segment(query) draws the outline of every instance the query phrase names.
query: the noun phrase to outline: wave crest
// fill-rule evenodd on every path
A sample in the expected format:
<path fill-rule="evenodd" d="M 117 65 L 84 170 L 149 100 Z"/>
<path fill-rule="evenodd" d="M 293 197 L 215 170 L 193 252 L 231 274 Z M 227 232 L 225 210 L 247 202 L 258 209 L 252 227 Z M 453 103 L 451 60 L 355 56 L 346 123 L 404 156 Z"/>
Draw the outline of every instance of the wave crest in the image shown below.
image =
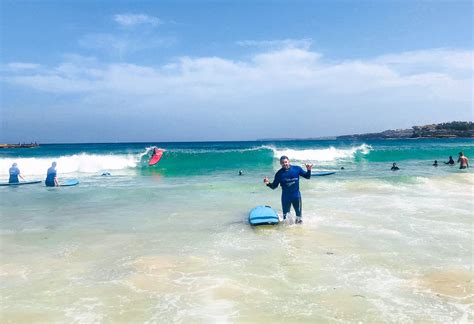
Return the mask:
<path fill-rule="evenodd" d="M 333 161 L 340 159 L 351 159 L 355 158 L 357 154 L 362 154 L 364 155 L 369 154 L 372 149 L 373 148 L 365 143 L 355 147 L 345 148 L 344 149 L 331 146 L 329 148 L 321 149 L 306 149 L 302 150 L 286 149 L 273 149 L 275 158 L 278 158 L 283 155 L 288 156 L 290 160 L 303 161 L 328 162 Z"/>
<path fill-rule="evenodd" d="M 57 169 L 59 174 L 76 173 L 97 173 L 106 170 L 120 170 L 128 168 L 134 168 L 139 164 L 142 157 L 147 154 L 149 150 L 144 153 L 139 154 L 117 155 L 95 155 L 84 153 L 66 156 L 42 158 L 6 158 L 0 159 L 0 176 L 4 177 L 8 177 L 9 173 L 9 169 L 13 163 L 17 163 L 22 175 L 45 176 L 48 169 L 53 161 L 57 161 Z"/>

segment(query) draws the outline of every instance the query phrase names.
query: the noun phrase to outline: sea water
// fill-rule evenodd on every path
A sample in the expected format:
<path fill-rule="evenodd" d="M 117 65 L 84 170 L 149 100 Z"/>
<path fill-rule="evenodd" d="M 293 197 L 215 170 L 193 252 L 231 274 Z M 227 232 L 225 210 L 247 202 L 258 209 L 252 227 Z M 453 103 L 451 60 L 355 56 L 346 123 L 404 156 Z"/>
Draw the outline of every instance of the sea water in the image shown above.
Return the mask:
<path fill-rule="evenodd" d="M 47 168 L 56 160 L 59 182 L 76 177 L 81 183 L 76 187 L 48 188 L 42 184 L 0 188 L 1 204 L 1 266 L 1 323 L 180 322 L 398 322 L 472 322 L 474 174 L 471 169 L 462 170 L 442 163 L 462 150 L 469 157 L 474 157 L 474 141 L 465 139 L 422 140 L 344 141 L 292 141 L 270 142 L 81 144 L 42 145 L 35 149 L 0 150 L 0 182 L 7 182 L 10 164 L 16 162 L 26 180 L 44 180 Z M 272 190 L 263 185 L 263 177 L 272 177 L 279 168 L 278 157 L 286 154 L 293 164 L 314 163 L 314 171 L 338 171 L 333 175 L 300 180 L 303 199 L 303 225 L 295 225 L 292 220 L 276 226 L 252 227 L 247 222 L 248 212 L 257 205 L 271 205 L 281 216 L 280 189 Z M 147 163 L 154 145 L 165 150 L 162 160 L 150 168 Z M 401 170 L 390 172 L 392 162 L 397 162 Z M 438 159 L 439 167 L 431 166 Z"/>

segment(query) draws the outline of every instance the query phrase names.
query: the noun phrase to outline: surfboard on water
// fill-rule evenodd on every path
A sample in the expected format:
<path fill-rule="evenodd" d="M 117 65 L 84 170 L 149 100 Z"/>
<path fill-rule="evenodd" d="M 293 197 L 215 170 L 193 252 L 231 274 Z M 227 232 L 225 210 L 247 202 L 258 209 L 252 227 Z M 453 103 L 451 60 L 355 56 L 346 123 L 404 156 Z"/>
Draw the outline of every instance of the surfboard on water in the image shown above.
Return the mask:
<path fill-rule="evenodd" d="M 157 149 L 156 152 L 156 154 L 153 154 L 153 155 L 149 161 L 148 165 L 150 166 L 154 165 L 159 162 L 162 157 L 163 153 L 163 150 L 159 149 Z"/>
<path fill-rule="evenodd" d="M 43 181 L 39 180 L 36 180 L 32 181 L 24 181 L 16 183 L 0 183 L 0 186 L 14 186 L 25 185 L 41 183 Z"/>
<path fill-rule="evenodd" d="M 63 181 L 59 183 L 60 188 L 61 187 L 70 186 L 74 186 L 80 183 L 79 182 L 77 179 L 69 179 L 64 181 Z"/>
<path fill-rule="evenodd" d="M 279 221 L 278 214 L 269 206 L 257 206 L 251 210 L 249 214 L 249 221 L 250 225 L 256 226 L 259 225 L 275 225 L 279 223 Z"/>
<path fill-rule="evenodd" d="M 314 172 L 316 173 L 311 173 L 311 176 L 325 176 L 334 174 L 337 172 Z"/>

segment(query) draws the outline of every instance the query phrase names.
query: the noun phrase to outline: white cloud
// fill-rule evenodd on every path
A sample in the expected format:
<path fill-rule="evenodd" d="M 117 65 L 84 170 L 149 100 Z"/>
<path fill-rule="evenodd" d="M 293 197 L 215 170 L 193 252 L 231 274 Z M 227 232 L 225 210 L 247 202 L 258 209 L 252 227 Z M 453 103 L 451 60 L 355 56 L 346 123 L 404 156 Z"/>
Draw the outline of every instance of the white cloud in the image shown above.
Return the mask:
<path fill-rule="evenodd" d="M 92 34 L 86 35 L 79 40 L 79 45 L 84 48 L 102 51 L 112 55 L 115 55 L 121 59 L 128 54 L 150 49 L 171 46 L 175 44 L 176 40 L 172 38 L 161 38 L 142 33 L 138 34 L 129 34 L 125 35 L 119 34 Z"/>
<path fill-rule="evenodd" d="M 163 23 L 159 18 L 143 14 L 118 14 L 114 15 L 114 21 L 123 26 L 127 27 L 131 27 L 139 25 L 148 25 L 157 26 Z"/>
<path fill-rule="evenodd" d="M 55 74 L 47 75 L 42 75 L 36 74 L 38 75 L 21 76 L 23 77 L 15 76 L 9 78 L 9 81 L 13 83 L 29 86 L 37 90 L 52 93 L 61 93 L 65 94 L 70 93 L 82 93 L 95 91 L 94 90 L 95 83 L 91 80 L 81 79 L 76 79 L 62 75 Z"/>
<path fill-rule="evenodd" d="M 298 48 L 286 48 L 257 54 L 246 60 L 231 60 L 220 57 L 182 57 L 162 66 L 147 66 L 132 64 L 101 64 L 93 59 L 76 57 L 47 70 L 6 74 L 3 80 L 12 84 L 46 93 L 62 94 L 70 107 L 79 107 L 84 118 L 98 113 L 109 114 L 113 112 L 114 118 L 126 124 L 131 120 L 158 120 L 171 130 L 186 128 L 187 138 L 211 139 L 200 135 L 213 129 L 228 134 L 246 134 L 239 138 L 282 137 L 281 129 L 285 129 L 285 136 L 298 137 L 336 134 L 332 128 L 344 129 L 346 133 L 386 129 L 392 127 L 408 127 L 420 121 L 472 119 L 472 93 L 473 83 L 471 65 L 459 64 L 457 69 L 445 69 L 455 57 L 468 57 L 470 52 L 449 50 L 442 54 L 440 50 L 413 52 L 408 60 L 406 53 L 395 54 L 364 60 L 350 60 L 339 62 L 324 60 L 320 53 Z M 276 116 L 297 116 L 297 126 L 288 128 L 287 118 L 272 118 Z M 420 57 L 430 64 L 415 68 L 412 57 Z M 268 125 L 271 119 L 273 124 L 263 131 L 260 125 Z M 226 139 L 239 139 L 237 135 Z"/>
<path fill-rule="evenodd" d="M 125 42 L 120 40 L 119 36 L 111 34 L 88 34 L 79 39 L 79 44 L 83 47 L 93 49 L 97 49 L 112 48 L 115 50 L 123 48 Z"/>
<path fill-rule="evenodd" d="M 306 38 L 304 39 L 294 39 L 272 40 L 263 40 L 259 41 L 255 40 L 248 40 L 236 41 L 237 45 L 247 47 L 271 48 L 299 48 L 307 50 L 309 49 L 312 43 L 312 39 Z"/>
<path fill-rule="evenodd" d="M 473 51 L 463 50 L 437 49 L 433 49 L 429 50 L 425 50 L 405 52 L 401 53 L 384 55 L 374 59 L 374 63 L 386 65 L 404 72 L 412 73 L 415 71 L 432 70 L 444 71 L 448 73 L 459 72 L 465 72 L 472 73 L 474 66 L 474 61 Z"/>
<path fill-rule="evenodd" d="M 130 64 L 112 64 L 102 65 L 91 59 L 63 63 L 45 73 L 29 73 L 26 69 L 23 74 L 7 77 L 10 82 L 46 91 L 59 92 L 100 92 L 105 91 L 139 96 L 145 94 L 152 96 L 161 92 L 171 97 L 178 92 L 191 96 L 198 93 L 200 97 L 206 97 L 206 93 L 216 99 L 230 95 L 234 98 L 261 95 L 273 96 L 272 92 L 276 90 L 282 93 L 298 90 L 307 96 L 336 95 L 370 93 L 370 91 L 386 91 L 390 97 L 395 97 L 402 92 L 415 92 L 421 89 L 432 91 L 434 96 L 465 100 L 471 99 L 463 91 L 472 84 L 471 65 L 453 61 L 457 57 L 467 58 L 470 54 L 466 51 L 447 51 L 443 54 L 437 49 L 429 56 L 430 51 L 412 52 L 409 56 L 405 53 L 388 55 L 368 60 L 355 60 L 331 63 L 323 62 L 321 54 L 307 50 L 294 48 L 288 48 L 256 54 L 247 61 L 235 61 L 217 57 L 207 57 L 199 58 L 183 57 L 174 62 L 157 68 Z M 423 61 L 431 63 L 415 70 L 411 67 L 417 57 L 423 57 Z M 457 70 L 448 71 L 444 68 L 452 64 L 458 64 Z M 453 90 L 453 85 L 458 87 L 457 91 Z"/>
<path fill-rule="evenodd" d="M 41 65 L 39 64 L 30 63 L 18 62 L 11 62 L 13 63 L 6 64 L 5 67 L 6 69 L 11 71 L 15 71 L 32 70 L 41 68 Z"/>

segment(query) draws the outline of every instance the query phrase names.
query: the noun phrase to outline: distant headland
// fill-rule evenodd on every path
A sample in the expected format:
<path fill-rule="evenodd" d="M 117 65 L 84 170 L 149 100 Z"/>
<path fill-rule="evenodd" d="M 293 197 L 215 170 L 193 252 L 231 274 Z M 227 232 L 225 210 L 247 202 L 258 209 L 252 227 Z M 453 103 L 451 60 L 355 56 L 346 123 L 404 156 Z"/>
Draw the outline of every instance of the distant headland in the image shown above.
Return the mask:
<path fill-rule="evenodd" d="M 35 142 L 34 143 L 30 143 L 28 144 L 24 143 L 12 144 L 0 144 L 0 148 L 32 148 L 37 147 L 40 145 Z"/>
<path fill-rule="evenodd" d="M 263 141 L 272 140 L 358 140 L 381 139 L 405 139 L 428 138 L 474 138 L 474 122 L 458 121 L 418 126 L 414 126 L 410 129 L 405 129 L 387 130 L 377 133 L 369 133 L 348 135 L 334 136 L 319 137 L 299 139 L 289 138 L 276 138 L 258 139 Z"/>
<path fill-rule="evenodd" d="M 419 126 L 414 126 L 410 129 L 404 129 L 388 130 L 378 133 L 372 133 L 336 136 L 336 139 L 398 139 L 421 138 L 474 138 L 474 122 L 453 121 L 444 123 Z"/>

